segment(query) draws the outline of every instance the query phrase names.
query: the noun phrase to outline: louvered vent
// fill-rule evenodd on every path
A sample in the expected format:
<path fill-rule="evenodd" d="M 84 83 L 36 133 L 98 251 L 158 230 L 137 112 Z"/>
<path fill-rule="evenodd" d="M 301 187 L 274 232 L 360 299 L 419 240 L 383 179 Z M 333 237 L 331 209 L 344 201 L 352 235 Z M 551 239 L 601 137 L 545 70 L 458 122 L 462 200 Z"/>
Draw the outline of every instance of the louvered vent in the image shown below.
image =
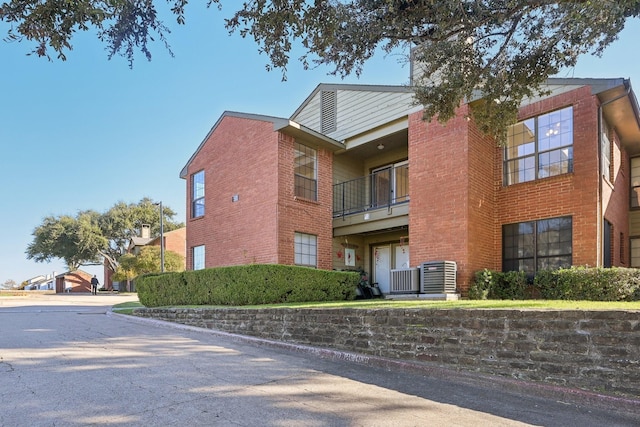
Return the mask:
<path fill-rule="evenodd" d="M 411 268 L 409 269 L 394 269 L 390 270 L 390 293 L 419 293 L 419 268 Z"/>
<path fill-rule="evenodd" d="M 432 261 L 422 263 L 421 268 L 421 281 L 422 293 L 430 294 L 435 293 L 456 293 L 456 280 L 457 266 L 454 261 Z"/>
<path fill-rule="evenodd" d="M 321 91 L 321 132 L 325 134 L 337 131 L 337 91 Z"/>

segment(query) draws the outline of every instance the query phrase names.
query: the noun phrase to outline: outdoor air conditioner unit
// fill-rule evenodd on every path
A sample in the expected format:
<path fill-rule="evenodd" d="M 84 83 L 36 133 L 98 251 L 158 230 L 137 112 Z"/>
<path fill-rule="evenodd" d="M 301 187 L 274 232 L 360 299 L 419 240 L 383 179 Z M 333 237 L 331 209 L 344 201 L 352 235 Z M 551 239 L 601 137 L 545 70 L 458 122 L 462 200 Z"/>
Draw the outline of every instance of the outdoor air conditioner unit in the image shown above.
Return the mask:
<path fill-rule="evenodd" d="M 418 268 L 410 268 L 406 269 L 394 269 L 390 270 L 390 293 L 395 294 L 411 293 L 416 294 L 419 292 L 419 275 Z"/>
<path fill-rule="evenodd" d="M 421 264 L 421 293 L 429 294 L 456 293 L 456 277 L 457 267 L 455 261 L 429 261 Z"/>

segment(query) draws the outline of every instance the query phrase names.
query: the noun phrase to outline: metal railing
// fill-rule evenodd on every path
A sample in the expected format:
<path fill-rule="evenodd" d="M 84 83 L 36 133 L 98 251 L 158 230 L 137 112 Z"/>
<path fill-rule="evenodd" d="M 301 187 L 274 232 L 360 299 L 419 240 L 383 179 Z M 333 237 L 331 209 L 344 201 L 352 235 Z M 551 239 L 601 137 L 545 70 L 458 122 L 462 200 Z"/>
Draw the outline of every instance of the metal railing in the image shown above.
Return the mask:
<path fill-rule="evenodd" d="M 400 166 L 392 166 L 377 171 L 372 174 L 333 185 L 333 217 L 339 217 L 378 208 L 388 207 L 409 201 L 408 182 L 408 164 Z"/>

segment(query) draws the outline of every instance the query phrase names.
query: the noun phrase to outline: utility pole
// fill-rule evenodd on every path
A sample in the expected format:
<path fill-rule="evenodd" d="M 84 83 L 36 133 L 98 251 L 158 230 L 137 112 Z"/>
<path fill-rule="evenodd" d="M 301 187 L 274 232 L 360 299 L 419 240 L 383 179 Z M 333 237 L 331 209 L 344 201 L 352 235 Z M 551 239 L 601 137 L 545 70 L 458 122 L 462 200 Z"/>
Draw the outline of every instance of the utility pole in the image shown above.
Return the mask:
<path fill-rule="evenodd" d="M 159 206 L 160 212 L 160 244 L 161 266 L 161 272 L 164 273 L 165 265 L 165 260 L 164 262 L 165 254 L 164 236 L 163 225 L 163 210 L 162 201 L 153 204 Z"/>

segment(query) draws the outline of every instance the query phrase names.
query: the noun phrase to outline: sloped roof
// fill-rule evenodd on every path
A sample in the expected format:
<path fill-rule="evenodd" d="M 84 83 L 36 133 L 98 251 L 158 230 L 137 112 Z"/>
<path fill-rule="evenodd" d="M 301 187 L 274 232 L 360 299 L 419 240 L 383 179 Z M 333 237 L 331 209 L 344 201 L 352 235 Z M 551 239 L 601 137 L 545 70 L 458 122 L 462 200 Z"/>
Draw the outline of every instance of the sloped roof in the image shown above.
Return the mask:
<path fill-rule="evenodd" d="M 144 238 L 135 236 L 130 239 L 130 246 L 144 246 L 148 244 L 150 242 L 154 240 L 154 238 Z"/>
<path fill-rule="evenodd" d="M 221 122 L 226 117 L 235 117 L 249 120 L 264 121 L 272 123 L 274 132 L 279 131 L 288 134 L 297 138 L 301 138 L 312 141 L 319 146 L 336 151 L 344 148 L 343 144 L 304 126 L 288 119 L 271 116 L 247 113 L 229 111 L 225 111 L 215 123 L 181 171 L 179 176 L 186 180 L 188 167 L 198 153 Z"/>

